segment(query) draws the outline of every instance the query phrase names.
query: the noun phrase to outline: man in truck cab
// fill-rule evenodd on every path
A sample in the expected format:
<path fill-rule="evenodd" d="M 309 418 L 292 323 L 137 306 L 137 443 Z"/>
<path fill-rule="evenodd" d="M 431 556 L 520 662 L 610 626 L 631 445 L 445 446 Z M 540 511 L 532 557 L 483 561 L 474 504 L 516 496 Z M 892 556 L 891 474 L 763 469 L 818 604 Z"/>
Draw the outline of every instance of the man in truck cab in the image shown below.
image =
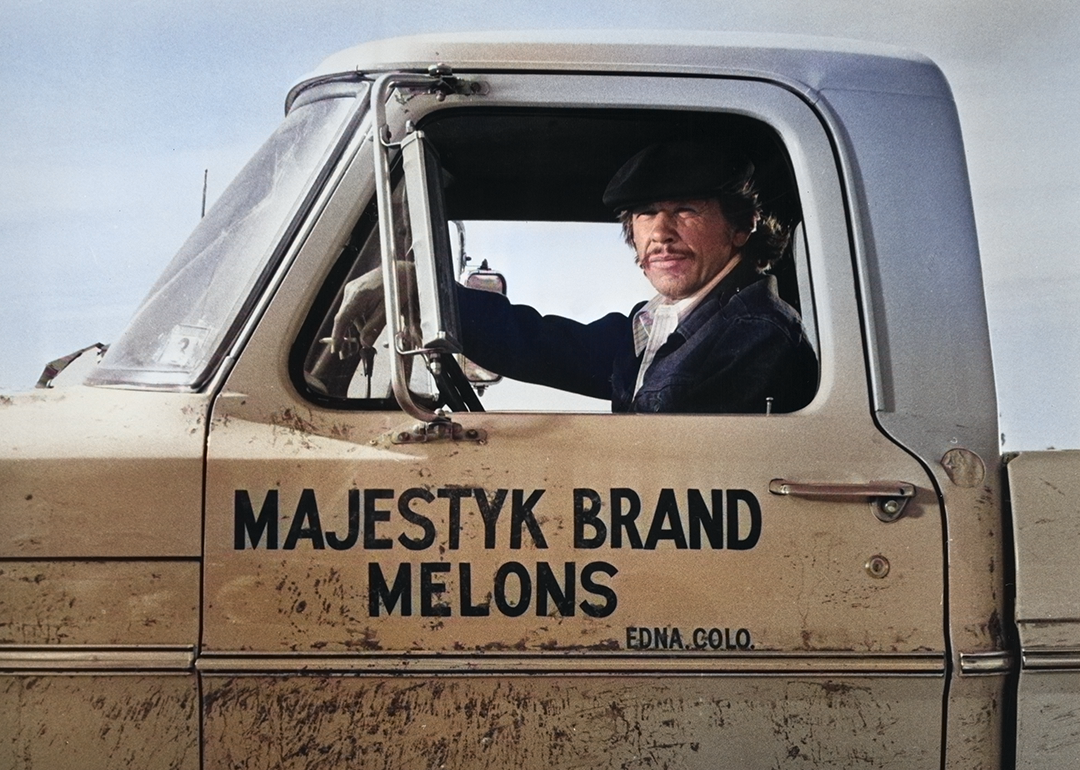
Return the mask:
<path fill-rule="evenodd" d="M 532 307 L 512 304 L 500 294 L 459 287 L 458 296 L 464 352 L 469 359 L 503 376 L 612 401 L 613 412 L 719 413 L 790 412 L 809 404 L 818 384 L 818 362 L 797 312 L 778 296 L 776 280 L 765 272 L 784 252 L 788 236 L 773 217 L 764 215 L 754 184 L 754 165 L 738 150 L 682 140 L 651 145 L 629 159 L 608 183 L 603 201 L 619 215 L 627 243 L 635 250 L 636 262 L 657 292 L 651 300 L 637 304 L 629 315 L 614 312 L 588 324 L 557 316 L 543 316 Z M 355 319 L 376 317 L 361 311 L 362 293 L 354 281 L 335 318 L 333 344 L 343 347 L 351 334 L 373 338 L 380 329 Z"/>

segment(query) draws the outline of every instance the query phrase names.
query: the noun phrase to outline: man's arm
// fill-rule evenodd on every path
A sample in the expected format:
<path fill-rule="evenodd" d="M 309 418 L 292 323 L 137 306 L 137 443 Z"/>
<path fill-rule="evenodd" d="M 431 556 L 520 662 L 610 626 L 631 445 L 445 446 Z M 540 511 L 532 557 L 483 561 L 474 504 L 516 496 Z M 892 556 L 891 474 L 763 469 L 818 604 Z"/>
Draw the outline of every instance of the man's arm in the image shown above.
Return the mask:
<path fill-rule="evenodd" d="M 589 324 L 553 315 L 543 316 L 531 307 L 511 304 L 503 295 L 458 286 L 458 295 L 465 355 L 480 366 L 510 378 L 552 387 L 597 398 L 610 399 L 612 362 L 619 350 L 632 345 L 629 318 L 615 312 Z"/>

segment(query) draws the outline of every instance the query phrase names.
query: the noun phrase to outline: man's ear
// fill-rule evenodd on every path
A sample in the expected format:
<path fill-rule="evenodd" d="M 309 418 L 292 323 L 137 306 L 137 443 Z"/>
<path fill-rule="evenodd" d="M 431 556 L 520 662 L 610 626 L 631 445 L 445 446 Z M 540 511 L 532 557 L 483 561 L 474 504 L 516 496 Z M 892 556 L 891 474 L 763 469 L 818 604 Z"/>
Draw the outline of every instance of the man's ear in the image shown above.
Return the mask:
<path fill-rule="evenodd" d="M 732 238 L 733 245 L 738 248 L 742 248 L 747 242 L 751 234 L 751 232 L 743 230 L 734 231 Z"/>

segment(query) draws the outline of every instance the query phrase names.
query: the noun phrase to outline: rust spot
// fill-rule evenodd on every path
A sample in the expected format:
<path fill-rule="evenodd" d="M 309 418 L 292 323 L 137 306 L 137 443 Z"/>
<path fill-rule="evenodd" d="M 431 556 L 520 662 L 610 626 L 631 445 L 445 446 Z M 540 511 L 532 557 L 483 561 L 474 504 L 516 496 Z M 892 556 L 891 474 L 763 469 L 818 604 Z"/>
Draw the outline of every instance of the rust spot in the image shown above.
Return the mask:
<path fill-rule="evenodd" d="M 480 652 L 501 651 L 510 651 L 512 650 L 523 651 L 527 649 L 526 641 L 522 639 L 513 644 L 509 644 L 499 641 L 493 641 L 483 645 L 478 645 L 475 649 Z"/>
<path fill-rule="evenodd" d="M 348 649 L 357 649 L 367 651 L 379 651 L 383 649 L 378 640 L 376 633 L 371 628 L 365 628 L 361 633 L 360 638 L 346 640 L 344 644 Z"/>
<path fill-rule="evenodd" d="M 273 425 L 290 429 L 297 432 L 308 433 L 315 433 L 315 427 L 314 423 L 301 417 L 297 412 L 290 408 L 286 408 L 279 414 L 274 414 L 270 416 L 270 421 Z"/>
<path fill-rule="evenodd" d="M 1004 635 L 1004 631 L 998 611 L 995 609 L 992 613 L 987 624 L 987 628 L 996 646 L 1001 647 L 1005 647 Z"/>
<path fill-rule="evenodd" d="M 578 652 L 583 651 L 617 651 L 621 649 L 618 641 L 614 639 L 605 639 L 593 644 L 560 644 L 554 640 L 549 640 L 538 644 L 539 649 L 549 651 Z M 523 640 L 511 648 L 496 642 L 477 649 L 482 650 L 486 648 L 495 649 L 511 649 L 520 650 L 525 649 Z"/>
<path fill-rule="evenodd" d="M 819 685 L 826 692 L 830 694 L 842 695 L 846 695 L 852 692 L 854 688 L 850 685 L 838 682 L 824 682 Z"/>

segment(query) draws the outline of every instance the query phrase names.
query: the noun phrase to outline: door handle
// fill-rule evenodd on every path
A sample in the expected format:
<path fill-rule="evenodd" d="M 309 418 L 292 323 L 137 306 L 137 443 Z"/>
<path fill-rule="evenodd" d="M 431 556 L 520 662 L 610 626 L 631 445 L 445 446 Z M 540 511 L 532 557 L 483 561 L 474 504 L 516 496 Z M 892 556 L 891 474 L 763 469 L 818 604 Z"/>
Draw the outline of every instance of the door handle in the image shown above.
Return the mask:
<path fill-rule="evenodd" d="M 893 522 L 900 518 L 907 503 L 915 494 L 916 488 L 913 484 L 896 481 L 885 481 L 851 484 L 808 482 L 796 482 L 783 479 L 773 479 L 769 485 L 769 490 L 772 494 L 817 499 L 835 499 L 842 500 L 865 499 L 871 502 L 873 511 L 876 517 L 883 522 Z"/>

